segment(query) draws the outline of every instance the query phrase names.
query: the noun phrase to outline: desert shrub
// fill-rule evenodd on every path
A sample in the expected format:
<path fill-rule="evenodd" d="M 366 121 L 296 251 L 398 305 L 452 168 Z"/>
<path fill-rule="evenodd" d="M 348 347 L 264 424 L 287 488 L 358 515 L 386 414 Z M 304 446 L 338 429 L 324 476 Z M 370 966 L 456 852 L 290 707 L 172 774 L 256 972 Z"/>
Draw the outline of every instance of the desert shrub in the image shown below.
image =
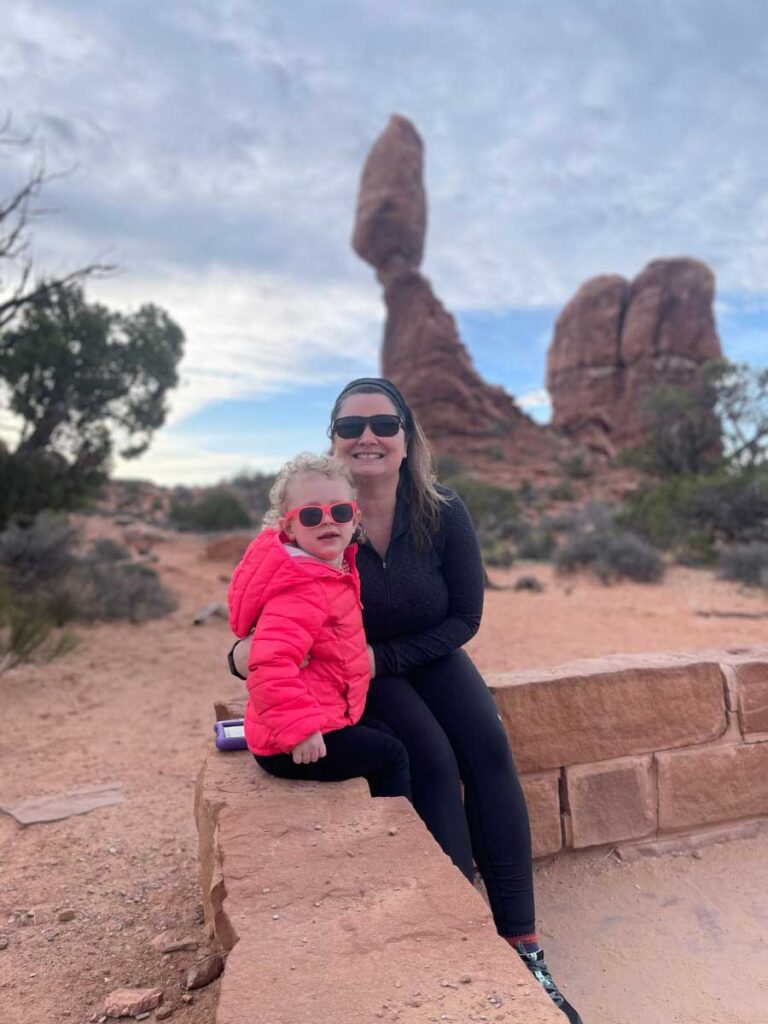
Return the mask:
<path fill-rule="evenodd" d="M 587 464 L 583 455 L 578 453 L 561 460 L 560 465 L 565 475 L 572 479 L 586 479 L 592 475 L 592 470 Z"/>
<path fill-rule="evenodd" d="M 517 522 L 519 513 L 519 504 L 515 493 L 507 488 L 498 487 L 463 473 L 458 462 L 450 457 L 439 459 L 440 479 L 444 484 L 457 492 L 467 507 L 482 544 L 486 544 L 495 539 L 502 539 L 511 535 Z"/>
<path fill-rule="evenodd" d="M 768 575 L 768 543 L 760 542 L 753 542 L 745 545 L 736 545 L 721 551 L 719 557 L 719 567 L 720 575 L 726 579 L 739 581 L 750 586 L 764 586 Z"/>
<path fill-rule="evenodd" d="M 43 590 L 71 568 L 75 560 L 74 549 L 79 534 L 65 516 L 44 512 L 27 527 L 13 524 L 0 534 L 0 567 L 4 572 L 12 593 L 17 596 L 22 593 Z"/>
<path fill-rule="evenodd" d="M 98 538 L 92 542 L 91 548 L 88 557 L 92 560 L 98 562 L 117 562 L 127 560 L 131 558 L 131 552 L 124 546 L 110 538 Z"/>
<path fill-rule="evenodd" d="M 241 528 L 250 526 L 251 519 L 241 499 L 229 490 L 219 489 L 208 492 L 196 501 L 186 501 L 182 499 L 176 499 L 171 503 L 170 516 L 173 525 L 178 529 L 184 531 L 211 532 Z"/>
<path fill-rule="evenodd" d="M 526 479 L 521 484 L 518 490 L 518 493 L 520 501 L 525 504 L 533 504 L 537 499 L 538 495 L 534 486 L 530 481 Z"/>
<path fill-rule="evenodd" d="M 71 634 L 56 631 L 71 620 L 126 619 L 139 622 L 166 614 L 176 606 L 173 598 L 163 587 L 156 573 L 150 567 L 130 561 L 128 551 L 112 541 L 96 541 L 85 555 L 79 552 L 79 533 L 64 517 L 43 514 L 27 527 L 13 525 L 0 534 L 0 668 L 30 657 L 33 652 L 44 650 L 47 657 L 53 657 L 70 648 L 73 642 Z"/>
<path fill-rule="evenodd" d="M 515 562 L 515 547 L 506 541 L 500 540 L 492 540 L 482 544 L 481 549 L 483 560 L 485 564 L 496 568 L 508 568 Z"/>
<path fill-rule="evenodd" d="M 726 543 L 768 542 L 768 467 L 758 467 L 745 470 L 724 470 L 708 475 L 671 477 L 660 482 L 642 487 L 629 495 L 618 518 L 621 525 L 640 534 L 659 547 L 673 551 L 680 561 L 703 560 L 714 559 L 717 546 Z"/>
<path fill-rule="evenodd" d="M 564 480 L 555 484 L 549 488 L 547 495 L 550 500 L 557 501 L 573 501 L 577 498 L 577 493 L 572 483 L 568 480 Z"/>
<path fill-rule="evenodd" d="M 517 542 L 516 547 L 518 557 L 533 560 L 550 560 L 556 544 L 556 538 L 553 530 L 547 521 L 543 521 L 537 524 L 522 523 L 516 538 Z"/>
<path fill-rule="evenodd" d="M 484 449 L 483 453 L 489 458 L 495 461 L 503 461 L 505 458 L 505 454 L 503 449 L 500 445 L 494 444 L 496 445 L 491 445 Z"/>
<path fill-rule="evenodd" d="M 559 571 L 570 572 L 583 567 L 590 567 L 603 582 L 608 583 L 621 578 L 628 578 L 640 582 L 653 582 L 661 578 L 664 568 L 660 555 L 653 547 L 640 537 L 630 531 L 621 529 L 615 525 L 612 512 L 603 506 L 593 505 L 586 507 L 568 536 L 558 547 L 554 554 L 554 562 Z"/>
<path fill-rule="evenodd" d="M 162 585 L 157 573 L 151 567 L 138 563 L 126 563 L 82 562 L 72 580 L 78 585 L 78 596 L 76 602 L 78 618 L 100 620 L 127 620 L 137 623 L 164 616 L 176 608 L 176 601 Z"/>

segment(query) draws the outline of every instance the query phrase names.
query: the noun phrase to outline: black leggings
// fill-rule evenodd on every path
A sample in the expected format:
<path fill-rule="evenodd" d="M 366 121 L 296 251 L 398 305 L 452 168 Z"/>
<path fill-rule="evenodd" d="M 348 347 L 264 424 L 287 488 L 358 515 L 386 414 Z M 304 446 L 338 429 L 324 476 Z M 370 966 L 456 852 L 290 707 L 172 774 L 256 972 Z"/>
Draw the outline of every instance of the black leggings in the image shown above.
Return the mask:
<path fill-rule="evenodd" d="M 466 652 L 460 650 L 411 671 L 405 676 L 376 677 L 371 683 L 365 713 L 387 724 L 405 746 L 409 756 L 414 807 L 444 851 L 471 881 L 473 877 L 473 857 L 484 880 L 498 932 L 504 936 L 527 934 L 535 930 L 535 922 L 530 833 L 527 809 L 506 735 L 490 692 Z M 464 786 L 464 799 L 462 803 L 460 780 Z"/>
<path fill-rule="evenodd" d="M 366 778 L 372 797 L 411 796 L 408 755 L 404 745 L 387 727 L 364 716 L 358 724 L 323 734 L 327 754 L 316 762 L 305 764 L 294 764 L 291 754 L 253 755 L 259 765 L 271 774 L 280 778 L 316 781 L 341 781 L 357 777 Z"/>

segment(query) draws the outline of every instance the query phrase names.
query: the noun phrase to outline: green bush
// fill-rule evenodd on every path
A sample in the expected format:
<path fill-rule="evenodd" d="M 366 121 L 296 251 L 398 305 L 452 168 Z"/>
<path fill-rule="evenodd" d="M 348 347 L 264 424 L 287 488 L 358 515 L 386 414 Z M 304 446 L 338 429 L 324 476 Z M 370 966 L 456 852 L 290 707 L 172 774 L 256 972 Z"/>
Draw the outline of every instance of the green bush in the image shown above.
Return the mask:
<path fill-rule="evenodd" d="M 568 480 L 564 480 L 549 488 L 547 495 L 550 500 L 570 502 L 577 498 L 577 493 L 572 483 Z"/>
<path fill-rule="evenodd" d="M 571 572 L 583 567 L 590 567 L 603 582 L 608 583 L 621 578 L 626 578 L 641 582 L 655 582 L 662 577 L 664 570 L 663 563 L 657 551 L 639 536 L 616 526 L 611 512 L 603 506 L 591 505 L 582 513 L 570 534 L 554 553 L 554 561 L 558 571 Z"/>
<path fill-rule="evenodd" d="M 497 540 L 493 540 L 482 544 L 481 549 L 484 563 L 495 568 L 508 568 L 515 562 L 515 550 L 514 546 L 505 541 Z"/>
<path fill-rule="evenodd" d="M 716 547 L 723 543 L 768 542 L 768 466 L 745 470 L 733 469 L 705 475 L 671 477 L 655 484 L 644 486 L 629 495 L 618 518 L 620 524 L 639 533 L 657 546 L 674 552 L 681 561 L 697 561 L 689 556 L 693 553 L 714 558 Z"/>
<path fill-rule="evenodd" d="M 737 545 L 720 552 L 719 561 L 720 575 L 726 579 L 739 581 L 750 586 L 764 586 L 768 573 L 768 543 L 758 542 L 754 542 L 744 545 Z"/>
<path fill-rule="evenodd" d="M 575 480 L 589 478 L 592 474 L 592 470 L 587 464 L 583 455 L 578 453 L 561 460 L 559 463 L 565 475 Z"/>
<path fill-rule="evenodd" d="M 183 531 L 212 532 L 244 528 L 251 525 L 251 519 L 241 499 L 229 490 L 218 489 L 209 492 L 196 501 L 186 501 L 182 499 L 175 499 L 170 505 L 170 519 L 176 528 Z"/>

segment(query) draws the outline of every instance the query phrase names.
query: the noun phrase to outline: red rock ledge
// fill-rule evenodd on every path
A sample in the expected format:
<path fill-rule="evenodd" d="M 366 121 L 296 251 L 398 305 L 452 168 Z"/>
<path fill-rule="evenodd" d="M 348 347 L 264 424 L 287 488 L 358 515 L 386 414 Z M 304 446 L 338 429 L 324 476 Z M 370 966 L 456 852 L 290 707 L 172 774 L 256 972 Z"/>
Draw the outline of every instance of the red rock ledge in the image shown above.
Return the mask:
<path fill-rule="evenodd" d="M 362 780 L 341 784 L 287 783 L 265 776 L 247 753 L 223 754 L 212 750 L 199 773 L 195 804 L 206 920 L 228 955 L 215 1024 L 354 1024 L 493 1021 L 508 1024 L 561 1024 L 563 1018 L 495 930 L 485 902 L 446 858 L 405 799 L 371 799 Z"/>

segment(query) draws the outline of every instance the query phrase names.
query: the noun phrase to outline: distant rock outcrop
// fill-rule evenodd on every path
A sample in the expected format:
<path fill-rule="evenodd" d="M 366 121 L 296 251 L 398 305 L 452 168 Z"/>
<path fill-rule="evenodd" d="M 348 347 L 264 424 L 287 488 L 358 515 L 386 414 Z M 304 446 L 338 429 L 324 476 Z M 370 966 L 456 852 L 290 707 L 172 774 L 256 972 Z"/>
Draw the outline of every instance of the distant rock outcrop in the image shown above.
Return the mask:
<path fill-rule="evenodd" d="M 631 283 L 619 276 L 599 276 L 586 282 L 560 313 L 548 355 L 547 384 L 553 403 L 553 427 L 611 456 L 622 447 L 638 444 L 648 431 L 645 404 L 649 395 L 663 385 L 685 387 L 693 382 L 703 362 L 723 357 L 713 317 L 714 276 L 706 265 L 693 259 L 681 258 L 652 261 Z"/>
<path fill-rule="evenodd" d="M 413 125 L 405 118 L 395 114 L 370 151 L 362 173 L 353 243 L 356 252 L 375 267 L 384 289 L 387 316 L 382 353 L 382 372 L 402 389 L 426 431 L 439 450 L 446 447 L 441 442 L 451 438 L 499 438 L 514 432 L 514 444 L 541 449 L 545 432 L 519 409 L 512 398 L 500 388 L 488 385 L 477 372 L 459 336 L 454 319 L 435 296 L 429 282 L 418 270 L 423 254 L 427 216 L 423 174 L 423 144 Z"/>

